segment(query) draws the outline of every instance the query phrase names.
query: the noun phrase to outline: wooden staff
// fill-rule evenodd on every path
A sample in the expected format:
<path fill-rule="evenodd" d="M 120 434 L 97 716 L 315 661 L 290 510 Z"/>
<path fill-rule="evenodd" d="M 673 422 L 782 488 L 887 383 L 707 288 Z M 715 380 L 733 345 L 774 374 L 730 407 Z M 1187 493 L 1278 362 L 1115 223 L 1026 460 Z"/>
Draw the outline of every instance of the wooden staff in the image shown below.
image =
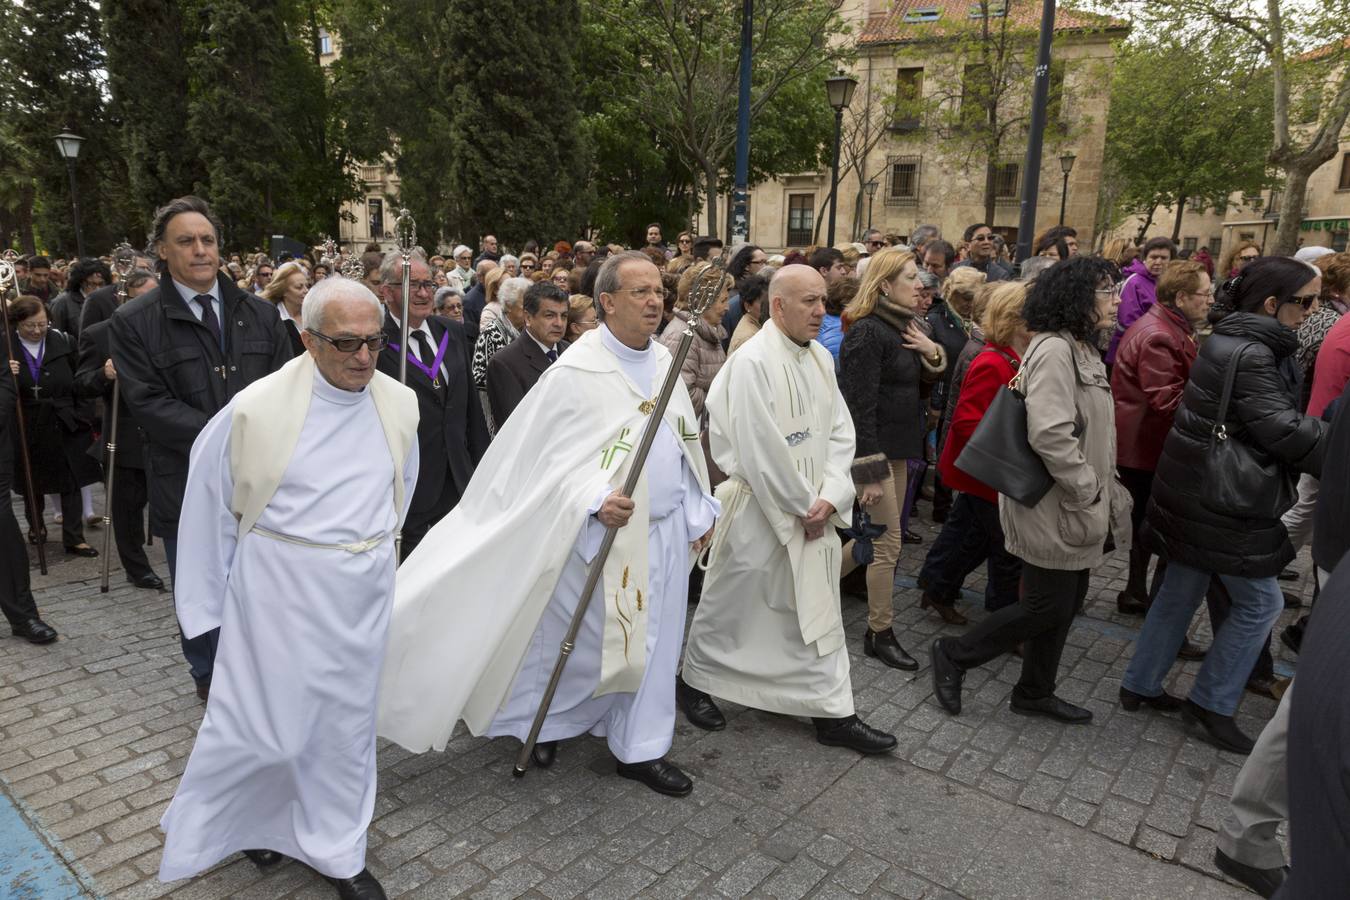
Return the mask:
<path fill-rule="evenodd" d="M 105 437 L 106 443 L 105 508 L 103 518 L 104 535 L 103 540 L 100 592 L 105 594 L 109 591 L 112 542 L 113 538 L 112 515 L 116 461 L 116 445 L 120 414 L 120 378 L 114 380 L 111 401 L 109 432 Z M 119 306 L 127 300 L 127 279 L 134 267 L 135 257 L 133 249 L 125 242 L 113 250 L 113 266 L 118 279 L 117 294 Z"/>
<path fill-rule="evenodd" d="M 695 326 L 704 312 L 722 291 L 726 273 L 727 258 L 725 253 L 698 275 L 689 295 L 689 317 L 679 345 L 673 357 L 657 400 L 645 425 L 636 454 L 621 490 L 622 497 L 632 497 L 672 394 L 677 384 L 684 390 L 680 372 L 695 335 Z M 514 776 L 521 777 L 526 773 L 532 753 L 552 702 L 565 666 L 574 648 L 576 639 L 617 535 L 618 526 L 608 526 L 597 554 L 591 566 L 576 609 L 560 646 L 560 651 L 542 699 L 513 771 Z"/>
<path fill-rule="evenodd" d="M 45 551 L 45 540 L 42 536 L 41 514 L 37 502 L 38 497 L 34 488 L 29 451 L 26 439 L 26 430 L 22 407 L 22 399 L 18 375 L 10 368 L 10 374 L 14 385 L 16 398 L 15 409 L 21 460 L 28 506 L 30 527 L 39 539 L 37 543 L 40 573 L 45 576 L 48 572 Z M 10 332 L 8 295 L 11 284 L 17 289 L 16 269 L 6 260 L 0 262 L 0 311 L 5 321 L 4 331 L 7 355 L 10 360 L 15 360 Z"/>

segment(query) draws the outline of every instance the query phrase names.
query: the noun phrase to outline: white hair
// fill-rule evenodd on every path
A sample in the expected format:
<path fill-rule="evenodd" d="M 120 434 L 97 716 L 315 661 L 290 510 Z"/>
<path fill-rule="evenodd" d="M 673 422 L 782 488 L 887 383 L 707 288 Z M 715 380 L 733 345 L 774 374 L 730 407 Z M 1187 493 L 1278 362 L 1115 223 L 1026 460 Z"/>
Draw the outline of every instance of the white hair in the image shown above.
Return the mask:
<path fill-rule="evenodd" d="M 525 292 L 530 288 L 533 283 L 530 279 L 522 277 L 512 277 L 503 281 L 498 287 L 497 298 L 503 308 L 514 308 L 522 304 Z"/>
<path fill-rule="evenodd" d="M 384 255 L 380 268 L 381 282 L 388 284 L 401 284 L 402 278 L 402 256 L 400 250 L 391 250 Z M 428 265 L 426 256 L 420 248 L 414 248 L 410 254 L 410 263 L 419 263 L 425 266 Z"/>
<path fill-rule="evenodd" d="M 498 261 L 499 265 L 505 268 L 509 263 L 514 265 L 519 269 L 519 258 L 510 254 L 505 254 L 500 257 Z"/>
<path fill-rule="evenodd" d="M 459 244 L 454 249 L 451 254 L 451 258 L 456 258 L 465 253 L 472 253 L 471 249 L 467 245 Z"/>
<path fill-rule="evenodd" d="M 306 294 L 302 303 L 302 325 L 305 330 L 323 331 L 326 307 L 335 300 L 350 299 L 368 303 L 382 320 L 383 309 L 379 301 L 366 285 L 359 281 L 341 277 L 319 280 Z"/>

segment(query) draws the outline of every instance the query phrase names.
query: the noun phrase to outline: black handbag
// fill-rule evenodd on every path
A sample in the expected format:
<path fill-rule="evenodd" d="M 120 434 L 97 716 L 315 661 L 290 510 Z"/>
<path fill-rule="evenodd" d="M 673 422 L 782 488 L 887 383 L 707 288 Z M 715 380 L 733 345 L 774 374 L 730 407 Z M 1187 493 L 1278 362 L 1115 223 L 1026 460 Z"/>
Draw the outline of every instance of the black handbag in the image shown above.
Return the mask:
<path fill-rule="evenodd" d="M 1033 507 L 1048 493 L 1054 482 L 1042 459 L 1031 447 L 1028 441 L 1025 396 L 1017 386 L 1022 375 L 1020 370 L 1009 384 L 999 390 L 955 462 L 955 466 L 966 474 L 1025 506 Z"/>
<path fill-rule="evenodd" d="M 1250 447 L 1228 434 L 1226 423 L 1239 360 L 1250 344 L 1244 344 L 1231 357 L 1226 369 L 1221 397 L 1211 433 L 1200 481 L 1200 504 L 1211 512 L 1236 518 L 1278 518 L 1294 504 L 1295 496 L 1292 478 L 1278 461 L 1259 462 Z"/>

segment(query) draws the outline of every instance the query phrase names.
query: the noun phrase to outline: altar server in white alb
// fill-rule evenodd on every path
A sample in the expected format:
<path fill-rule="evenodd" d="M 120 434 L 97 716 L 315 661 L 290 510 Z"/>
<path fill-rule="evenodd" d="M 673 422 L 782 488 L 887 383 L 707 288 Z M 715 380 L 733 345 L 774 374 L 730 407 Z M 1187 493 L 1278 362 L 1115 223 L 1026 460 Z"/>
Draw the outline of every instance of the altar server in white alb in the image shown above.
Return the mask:
<path fill-rule="evenodd" d="M 667 795 L 683 796 L 692 790 L 692 780 L 664 758 L 672 743 L 675 715 L 675 675 L 684 634 L 688 574 L 695 554 L 709 540 L 719 506 L 710 495 L 695 415 L 684 385 L 677 383 L 631 500 L 619 494 L 672 357 L 653 337 L 663 315 L 661 274 L 645 255 L 629 252 L 611 256 L 599 271 L 596 286 L 601 325 L 573 344 L 549 367 L 499 431 L 457 507 L 436 526 L 401 567 L 380 698 L 379 733 L 411 750 L 443 749 L 461 717 L 474 735 L 526 738 L 607 525 L 621 525 L 534 751 L 534 762 L 547 768 L 555 758 L 558 741 L 588 733 L 605 738 L 622 775 Z"/>
<path fill-rule="evenodd" d="M 848 528 L 855 491 L 850 473 L 855 443 L 853 423 L 836 383 L 830 351 L 815 341 L 825 312 L 826 283 L 812 267 L 792 265 L 777 272 L 769 287 L 770 320 L 729 359 L 711 385 L 707 401 L 711 451 L 717 466 L 729 476 L 716 492 L 724 512 L 711 548 L 703 595 L 689 632 L 682 677 L 677 688 L 679 704 L 692 723 L 710 731 L 725 727 L 725 719 L 710 695 L 769 712 L 813 718 L 818 742 L 868 753 L 884 753 L 896 747 L 895 737 L 864 724 L 855 714 L 838 587 L 842 548 L 834 527 Z"/>
<path fill-rule="evenodd" d="M 403 520 L 417 474 L 417 400 L 412 391 L 376 371 L 376 358 L 384 343 L 381 308 L 373 294 L 358 282 L 336 277 L 318 282 L 302 302 L 305 353 L 240 393 L 208 423 L 193 446 L 180 528 L 175 603 L 184 633 L 190 637 L 219 626 L 220 638 L 209 703 L 181 783 L 160 824 L 167 834 L 159 878 L 166 881 L 192 876 L 240 850 L 262 868 L 292 857 L 326 876 L 343 899 L 378 900 L 386 895 L 365 866 L 366 834 L 376 795 L 375 704 L 395 581 L 394 537 Z"/>

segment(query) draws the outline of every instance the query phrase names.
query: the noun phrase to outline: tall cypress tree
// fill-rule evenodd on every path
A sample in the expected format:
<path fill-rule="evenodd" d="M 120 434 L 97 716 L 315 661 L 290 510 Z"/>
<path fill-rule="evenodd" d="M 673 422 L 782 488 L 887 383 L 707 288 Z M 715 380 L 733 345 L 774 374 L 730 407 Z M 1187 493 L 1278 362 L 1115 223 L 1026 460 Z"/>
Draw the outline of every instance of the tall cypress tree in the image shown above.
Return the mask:
<path fill-rule="evenodd" d="M 449 68 L 454 86 L 449 136 L 452 152 L 449 180 L 455 204 L 447 213 L 453 230 L 466 239 L 491 231 L 511 245 L 532 237 L 545 239 L 576 236 L 584 225 L 593 195 L 587 176 L 588 154 L 580 133 L 576 103 L 575 58 L 580 18 L 577 0 L 560 0 L 552 3 L 484 4 L 477 0 L 448 0 Z"/>

